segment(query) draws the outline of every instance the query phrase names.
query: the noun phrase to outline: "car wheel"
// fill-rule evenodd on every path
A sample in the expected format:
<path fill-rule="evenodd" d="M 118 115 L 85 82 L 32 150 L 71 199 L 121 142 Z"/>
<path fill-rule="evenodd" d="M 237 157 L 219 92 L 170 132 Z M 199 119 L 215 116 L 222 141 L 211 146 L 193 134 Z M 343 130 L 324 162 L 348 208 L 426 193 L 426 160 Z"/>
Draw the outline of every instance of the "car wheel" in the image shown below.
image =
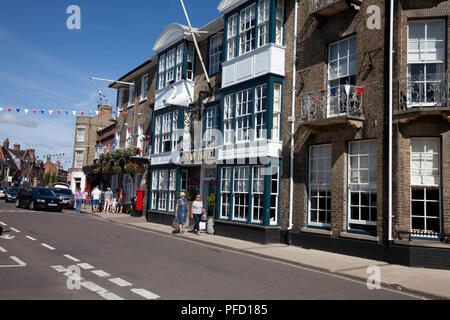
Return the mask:
<path fill-rule="evenodd" d="M 35 210 L 35 206 L 33 201 L 31 201 L 29 205 L 29 209 L 31 210 Z"/>
<path fill-rule="evenodd" d="M 18 200 L 16 200 L 16 208 L 20 208 L 20 201 Z"/>

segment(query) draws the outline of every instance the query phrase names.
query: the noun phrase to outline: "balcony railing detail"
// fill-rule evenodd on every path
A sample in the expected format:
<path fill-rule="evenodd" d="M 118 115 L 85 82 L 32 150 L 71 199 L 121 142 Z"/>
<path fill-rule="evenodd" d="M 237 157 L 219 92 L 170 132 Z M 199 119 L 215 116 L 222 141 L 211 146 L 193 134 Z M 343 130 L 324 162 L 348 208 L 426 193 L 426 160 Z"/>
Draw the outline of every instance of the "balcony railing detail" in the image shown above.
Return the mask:
<path fill-rule="evenodd" d="M 399 110 L 404 110 L 412 108 L 433 107 L 450 107 L 450 77 L 448 73 L 438 73 L 436 74 L 426 74 L 428 75 L 421 74 L 402 79 L 399 80 Z"/>
<path fill-rule="evenodd" d="M 327 90 L 322 90 L 310 93 L 302 96 L 302 122 L 307 122 L 339 117 L 359 117 L 363 116 L 363 89 L 364 88 L 350 85 L 344 85 L 342 86 L 334 87 Z"/>
<path fill-rule="evenodd" d="M 410 241 L 415 240 L 438 240 L 441 242 L 445 243 L 450 244 L 450 234 L 442 233 L 431 232 L 419 231 L 407 231 L 395 230 L 395 234 L 396 234 L 398 240 L 406 240 Z"/>

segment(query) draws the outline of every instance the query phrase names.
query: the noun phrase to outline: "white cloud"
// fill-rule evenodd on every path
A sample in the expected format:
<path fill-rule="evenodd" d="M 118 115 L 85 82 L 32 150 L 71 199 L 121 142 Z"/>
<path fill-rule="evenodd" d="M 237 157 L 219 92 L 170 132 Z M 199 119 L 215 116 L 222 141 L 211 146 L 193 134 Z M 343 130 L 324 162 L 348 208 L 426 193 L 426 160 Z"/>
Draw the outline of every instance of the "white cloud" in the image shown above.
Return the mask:
<path fill-rule="evenodd" d="M 11 113 L 7 113 L 5 114 L 0 114 L 0 123 L 2 123 L 15 126 L 19 126 L 29 128 L 34 128 L 38 127 L 38 123 L 34 121 L 28 120 L 23 119 L 16 115 Z"/>

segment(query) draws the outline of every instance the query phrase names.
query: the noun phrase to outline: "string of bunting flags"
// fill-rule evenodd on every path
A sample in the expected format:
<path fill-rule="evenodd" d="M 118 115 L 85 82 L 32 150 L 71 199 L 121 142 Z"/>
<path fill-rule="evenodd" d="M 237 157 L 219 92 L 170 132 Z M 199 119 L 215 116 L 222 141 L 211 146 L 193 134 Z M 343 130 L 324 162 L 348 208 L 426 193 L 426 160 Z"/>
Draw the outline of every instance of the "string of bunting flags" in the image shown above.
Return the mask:
<path fill-rule="evenodd" d="M 48 113 L 51 116 L 55 114 L 56 115 L 64 115 L 68 116 L 71 115 L 75 116 L 79 115 L 84 116 L 90 115 L 88 116 L 95 115 L 93 114 L 97 115 L 101 112 L 99 111 L 78 111 L 74 110 L 70 111 L 60 110 L 47 110 L 27 108 L 2 107 L 0 107 L 0 112 L 5 111 L 5 112 L 14 113 L 20 113 L 22 112 L 28 115 L 29 114 L 39 115 L 39 114 L 43 115 Z M 102 111 L 102 114 L 105 115 L 107 111 Z M 115 115 L 116 111 L 112 111 L 112 115 Z"/>

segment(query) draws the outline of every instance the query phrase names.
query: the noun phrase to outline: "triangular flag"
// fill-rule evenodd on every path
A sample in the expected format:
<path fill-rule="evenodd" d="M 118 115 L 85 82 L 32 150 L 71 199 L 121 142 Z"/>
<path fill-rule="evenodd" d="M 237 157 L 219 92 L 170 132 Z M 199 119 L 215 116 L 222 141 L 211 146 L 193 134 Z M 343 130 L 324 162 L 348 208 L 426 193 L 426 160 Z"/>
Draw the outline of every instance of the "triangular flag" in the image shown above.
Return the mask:
<path fill-rule="evenodd" d="M 105 115 L 106 113 L 106 111 L 102 111 L 102 114 Z"/>
<path fill-rule="evenodd" d="M 315 98 L 312 99 L 312 100 L 315 105 L 317 103 L 317 99 Z"/>
<path fill-rule="evenodd" d="M 69 112 L 68 111 L 65 112 L 66 114 L 67 117 L 69 114 Z"/>
<path fill-rule="evenodd" d="M 0 112 L 4 110 L 4 108 L 0 108 Z"/>
<path fill-rule="evenodd" d="M 348 95 L 350 91 L 350 85 L 346 85 L 344 86 L 345 88 L 346 94 Z"/>
<path fill-rule="evenodd" d="M 81 111 L 81 115 L 83 116 L 84 115 L 84 111 Z"/>
<path fill-rule="evenodd" d="M 17 113 L 19 113 L 21 109 L 16 109 Z"/>
<path fill-rule="evenodd" d="M 99 112 L 100 111 L 96 111 L 96 115 L 98 116 Z"/>
<path fill-rule="evenodd" d="M 61 115 L 61 111 L 59 110 L 57 111 L 58 115 Z"/>
<path fill-rule="evenodd" d="M 146 140 L 150 140 L 150 136 L 145 137 L 148 139 Z"/>
<path fill-rule="evenodd" d="M 45 110 L 42 110 L 40 111 L 42 115 L 43 114 L 45 113 Z"/>
<path fill-rule="evenodd" d="M 73 115 L 75 116 L 76 115 L 76 111 L 72 111 Z"/>
<path fill-rule="evenodd" d="M 10 108 L 8 108 L 8 112 L 11 112 L 13 110 Z"/>
<path fill-rule="evenodd" d="M 36 114 L 37 112 L 37 110 L 33 110 L 33 113 Z"/>
<path fill-rule="evenodd" d="M 331 92 L 334 97 L 335 93 L 336 95 L 337 87 L 333 87 L 332 89 L 331 87 Z"/>
<path fill-rule="evenodd" d="M 363 88 L 362 87 L 358 87 L 357 89 L 360 97 L 361 95 L 362 97 L 362 92 Z"/>
<path fill-rule="evenodd" d="M 129 114 L 125 112 L 124 115 L 127 116 Z"/>
<path fill-rule="evenodd" d="M 139 134 L 136 134 L 136 137 L 139 137 Z"/>
<path fill-rule="evenodd" d="M 28 114 L 30 110 L 28 109 L 26 109 L 24 110 L 25 114 Z"/>
<path fill-rule="evenodd" d="M 48 110 L 49 114 L 52 115 L 54 111 L 52 110 Z"/>

